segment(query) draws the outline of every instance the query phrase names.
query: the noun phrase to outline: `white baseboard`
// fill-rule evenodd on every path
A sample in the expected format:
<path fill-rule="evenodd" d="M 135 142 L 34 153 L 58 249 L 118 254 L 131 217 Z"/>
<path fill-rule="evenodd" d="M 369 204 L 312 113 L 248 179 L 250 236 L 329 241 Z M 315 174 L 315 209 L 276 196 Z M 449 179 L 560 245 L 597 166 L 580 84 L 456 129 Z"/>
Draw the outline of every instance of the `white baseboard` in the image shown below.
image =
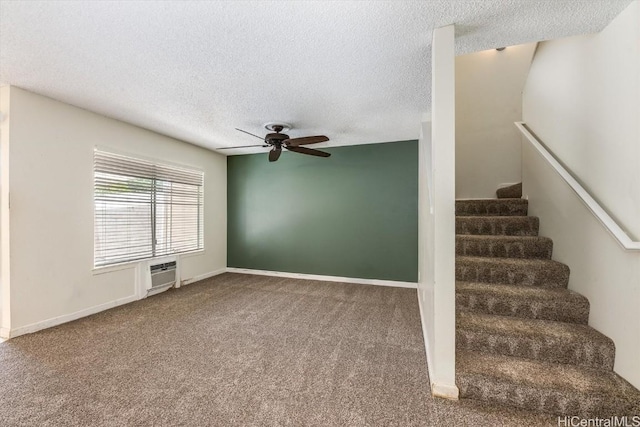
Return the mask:
<path fill-rule="evenodd" d="M 186 285 L 202 280 L 219 275 L 226 272 L 228 268 L 223 268 L 217 270 L 200 275 L 192 277 L 192 278 L 181 280 L 180 286 Z"/>
<path fill-rule="evenodd" d="M 137 294 L 127 297 L 95 306 L 72 313 L 60 316 L 12 329 L 7 334 L 6 338 L 12 338 L 62 324 L 112 308 L 138 300 Z"/>
<path fill-rule="evenodd" d="M 417 289 L 417 284 L 413 282 L 391 281 L 392 280 L 369 279 L 332 276 L 310 274 L 283 272 L 260 270 L 227 267 L 226 272 L 236 273 L 268 276 L 292 278 L 306 280 L 315 280 L 333 282 L 349 283 L 370 285 L 398 287 L 406 288 Z"/>
<path fill-rule="evenodd" d="M 427 324 L 424 315 L 423 305 L 421 292 L 418 290 L 417 296 L 422 329 L 427 363 L 427 368 L 429 379 L 430 385 L 433 378 L 434 378 L 432 370 L 432 362 L 430 357 L 430 353 L 429 342 L 427 332 Z"/>
<path fill-rule="evenodd" d="M 421 294 L 422 293 L 418 292 L 418 302 L 422 328 L 427 362 L 427 368 L 432 396 L 454 400 L 458 400 L 459 394 L 459 390 L 456 385 L 446 384 L 441 384 L 432 381 L 435 377 L 432 370 L 432 362 L 430 356 L 428 335 L 427 334 L 427 325 L 424 316 Z"/>
<path fill-rule="evenodd" d="M 454 385 L 431 383 L 431 388 L 432 396 L 452 400 L 459 400 L 459 391 L 458 387 Z"/>
<path fill-rule="evenodd" d="M 0 328 L 0 337 L 5 338 L 13 338 L 22 335 L 35 332 L 65 323 L 125 304 L 141 299 L 138 295 L 132 295 L 127 297 L 95 306 L 72 313 L 52 318 L 13 329 Z M 226 272 L 226 268 L 217 270 L 193 277 L 182 281 L 180 285 L 185 285 L 209 278 Z"/>

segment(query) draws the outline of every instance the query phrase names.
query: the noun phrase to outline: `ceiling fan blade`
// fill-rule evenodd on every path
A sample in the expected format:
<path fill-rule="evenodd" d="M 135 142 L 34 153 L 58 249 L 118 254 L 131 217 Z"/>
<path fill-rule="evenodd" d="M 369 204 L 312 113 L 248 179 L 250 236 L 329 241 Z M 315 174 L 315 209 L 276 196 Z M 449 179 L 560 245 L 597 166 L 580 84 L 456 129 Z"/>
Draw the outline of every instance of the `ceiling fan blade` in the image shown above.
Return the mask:
<path fill-rule="evenodd" d="M 305 154 L 322 157 L 328 157 L 332 154 L 325 152 L 321 151 L 304 147 L 290 146 L 285 147 L 290 151 L 293 151 L 298 153 Z"/>
<path fill-rule="evenodd" d="M 262 140 L 264 140 L 264 138 L 253 134 L 251 133 L 238 128 L 234 128 L 237 130 L 247 134 L 253 136 Z"/>
<path fill-rule="evenodd" d="M 259 147 L 269 147 L 269 145 L 249 145 L 245 146 L 240 146 L 226 147 L 216 148 L 217 150 L 236 149 L 240 148 Z"/>
<path fill-rule="evenodd" d="M 329 141 L 329 138 L 323 135 L 313 136 L 297 138 L 286 140 L 283 142 L 287 145 L 292 146 L 306 145 Z"/>
<path fill-rule="evenodd" d="M 277 161 L 280 156 L 282 151 L 281 147 L 274 147 L 269 153 L 269 162 L 273 162 Z"/>

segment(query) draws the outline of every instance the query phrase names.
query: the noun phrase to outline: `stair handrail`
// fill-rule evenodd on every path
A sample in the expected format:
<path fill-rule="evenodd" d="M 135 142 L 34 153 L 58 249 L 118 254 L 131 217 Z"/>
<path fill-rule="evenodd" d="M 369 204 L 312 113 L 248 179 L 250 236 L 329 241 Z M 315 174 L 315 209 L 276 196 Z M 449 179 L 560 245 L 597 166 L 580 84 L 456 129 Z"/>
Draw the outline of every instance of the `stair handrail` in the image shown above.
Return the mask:
<path fill-rule="evenodd" d="M 640 251 L 640 241 L 633 240 L 624 230 L 573 176 L 555 157 L 529 129 L 525 122 L 514 122 L 515 125 L 527 140 L 571 188 L 583 203 L 616 240 L 624 250 L 631 251 Z"/>

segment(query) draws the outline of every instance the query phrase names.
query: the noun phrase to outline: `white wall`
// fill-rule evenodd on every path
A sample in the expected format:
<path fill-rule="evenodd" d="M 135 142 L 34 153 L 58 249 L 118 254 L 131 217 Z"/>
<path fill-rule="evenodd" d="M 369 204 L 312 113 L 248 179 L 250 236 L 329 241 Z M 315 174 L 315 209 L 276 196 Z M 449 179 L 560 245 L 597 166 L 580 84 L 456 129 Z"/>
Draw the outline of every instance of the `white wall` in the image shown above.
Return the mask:
<path fill-rule="evenodd" d="M 508 47 L 500 52 L 493 49 L 456 57 L 456 198 L 493 198 L 498 187 L 503 184 L 516 183 L 521 181 L 520 136 L 513 123 L 522 119 L 522 93 L 536 43 Z"/>
<path fill-rule="evenodd" d="M 640 1 L 634 1 L 600 33 L 541 43 L 538 48 L 526 84 L 523 97 L 523 120 L 578 179 L 582 184 L 637 240 L 640 236 L 640 125 Z"/>
<path fill-rule="evenodd" d="M 455 97 L 454 25 L 435 29 L 433 34 L 432 53 L 432 123 L 422 123 L 419 153 L 419 269 L 418 292 L 432 394 L 441 397 L 456 399 L 459 395 L 455 381 Z"/>
<path fill-rule="evenodd" d="M 13 87 L 11 91 L 10 179 L 11 183 L 11 277 L 11 336 L 27 332 L 80 315 L 136 299 L 137 262 L 122 269 L 93 270 L 93 151 L 95 146 L 197 168 L 205 171 L 205 223 L 205 251 L 197 254 L 182 256 L 180 260 L 181 280 L 187 280 L 222 271 L 226 266 L 226 158 L 210 151 Z"/>
<path fill-rule="evenodd" d="M 624 250 L 580 200 L 575 193 L 530 145 L 523 143 L 523 195 L 529 199 L 529 214 L 541 217 L 540 234 L 554 238 L 553 258 L 568 265 L 571 270 L 569 288 L 586 296 L 590 302 L 589 324 L 614 340 L 616 348 L 615 371 L 640 389 L 640 315 L 638 311 L 640 304 L 640 254 Z"/>
<path fill-rule="evenodd" d="M 534 58 L 523 95 L 523 119 L 541 140 L 574 175 L 591 194 L 637 240 L 640 233 L 640 39 L 640 2 L 634 1 L 601 33 L 541 43 Z M 591 305 L 589 324 L 613 339 L 616 346 L 615 371 L 640 388 L 640 313 L 640 253 L 624 251 L 567 186 L 526 144 L 523 150 L 523 193 L 529 200 L 530 214 L 541 217 L 541 234 L 554 238 L 554 258 L 569 265 L 571 269 L 569 288 L 587 296 Z"/>

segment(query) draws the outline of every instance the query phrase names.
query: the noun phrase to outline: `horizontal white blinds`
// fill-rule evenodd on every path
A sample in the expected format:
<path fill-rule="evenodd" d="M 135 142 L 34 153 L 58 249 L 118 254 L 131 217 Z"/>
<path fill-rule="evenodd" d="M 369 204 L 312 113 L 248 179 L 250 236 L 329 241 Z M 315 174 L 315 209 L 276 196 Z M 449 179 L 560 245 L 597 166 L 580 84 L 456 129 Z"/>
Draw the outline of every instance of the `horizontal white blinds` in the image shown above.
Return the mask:
<path fill-rule="evenodd" d="M 100 266 L 202 249 L 203 245 L 203 172 L 181 168 L 96 150 L 94 154 L 94 198 L 95 212 L 94 225 L 95 229 L 94 264 Z"/>

